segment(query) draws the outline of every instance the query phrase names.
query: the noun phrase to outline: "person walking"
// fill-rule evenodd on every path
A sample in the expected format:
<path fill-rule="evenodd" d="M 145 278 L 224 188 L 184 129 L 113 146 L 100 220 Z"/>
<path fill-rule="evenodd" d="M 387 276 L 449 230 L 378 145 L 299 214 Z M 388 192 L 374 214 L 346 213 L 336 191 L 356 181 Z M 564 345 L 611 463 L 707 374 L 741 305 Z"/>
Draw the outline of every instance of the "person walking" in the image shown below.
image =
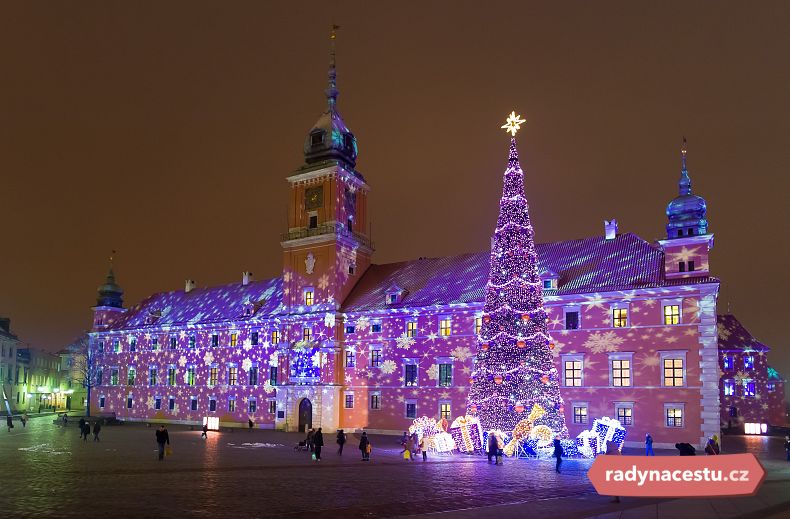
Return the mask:
<path fill-rule="evenodd" d="M 27 414 L 25 413 L 24 412 L 20 419 L 24 429 L 26 426 L 26 424 L 28 420 Z"/>
<path fill-rule="evenodd" d="M 79 426 L 80 434 L 80 438 L 84 438 L 83 437 L 85 433 L 85 424 L 86 422 L 84 418 L 82 417 L 81 417 L 78 424 Z"/>
<path fill-rule="evenodd" d="M 308 432 L 307 435 L 305 442 L 310 452 L 314 452 L 314 440 L 315 430 L 311 428 Z"/>
<path fill-rule="evenodd" d="M 502 464 L 504 444 L 504 440 L 503 436 L 497 433 L 495 436 L 497 443 L 496 464 L 500 465 Z"/>
<path fill-rule="evenodd" d="M 423 461 L 427 461 L 427 451 L 425 447 L 425 437 L 423 436 L 418 445 L 418 448 L 422 455 L 422 457 Z"/>
<path fill-rule="evenodd" d="M 653 447 L 653 440 L 652 436 L 648 433 L 646 433 L 645 440 L 646 457 L 647 456 L 654 456 Z"/>
<path fill-rule="evenodd" d="M 204 424 L 202 428 L 202 431 L 201 438 L 207 438 L 208 427 L 207 424 Z"/>
<path fill-rule="evenodd" d="M 316 433 L 314 434 L 313 438 L 315 461 L 321 461 L 321 451 L 324 444 L 322 430 L 323 429 L 319 427 Z"/>
<path fill-rule="evenodd" d="M 248 420 L 248 430 L 251 432 L 254 426 L 254 423 L 252 419 L 250 417 Z"/>
<path fill-rule="evenodd" d="M 337 437 L 336 441 L 339 446 L 338 453 L 338 455 L 342 455 L 344 445 L 346 442 L 346 434 L 345 434 L 343 429 L 339 429 L 337 433 Z"/>
<path fill-rule="evenodd" d="M 493 431 L 488 432 L 487 444 L 487 448 L 488 462 L 490 462 L 494 456 L 495 462 L 496 464 L 497 448 L 497 442 L 496 437 Z"/>
<path fill-rule="evenodd" d="M 607 441 L 606 446 L 605 455 L 621 455 L 620 449 L 617 444 L 612 441 Z M 613 496 L 611 502 L 616 503 L 620 503 L 620 499 L 619 496 Z"/>
<path fill-rule="evenodd" d="M 414 446 L 411 437 L 408 438 L 405 444 L 403 444 L 403 450 L 401 451 L 404 460 L 413 460 L 412 451 L 414 450 Z"/>
<path fill-rule="evenodd" d="M 99 420 L 97 420 L 94 424 L 93 428 L 94 442 L 98 442 L 100 441 L 99 436 L 101 429 L 101 425 Z"/>
<path fill-rule="evenodd" d="M 366 432 L 363 431 L 361 436 L 359 445 L 359 449 L 362 453 L 362 461 L 369 461 L 371 449 L 371 445 L 367 436 Z"/>
<path fill-rule="evenodd" d="M 91 429 L 90 423 L 86 421 L 83 425 L 82 432 L 83 441 L 87 443 L 88 437 L 90 435 Z"/>
<path fill-rule="evenodd" d="M 404 431 L 402 436 L 400 439 L 400 445 L 403 446 L 405 445 L 408 440 L 408 433 Z"/>
<path fill-rule="evenodd" d="M 564 454 L 559 437 L 555 437 L 553 442 L 554 448 L 554 456 L 556 459 L 556 464 L 555 469 L 558 474 L 561 473 L 562 455 Z"/>
<path fill-rule="evenodd" d="M 10 433 L 12 428 L 14 427 L 12 415 L 9 414 L 7 417 L 7 428 L 9 433 Z"/>
<path fill-rule="evenodd" d="M 169 435 L 165 425 L 161 425 L 159 430 L 157 430 L 155 434 L 158 447 L 158 458 L 160 461 L 164 459 L 165 449 L 165 444 L 169 445 Z"/>

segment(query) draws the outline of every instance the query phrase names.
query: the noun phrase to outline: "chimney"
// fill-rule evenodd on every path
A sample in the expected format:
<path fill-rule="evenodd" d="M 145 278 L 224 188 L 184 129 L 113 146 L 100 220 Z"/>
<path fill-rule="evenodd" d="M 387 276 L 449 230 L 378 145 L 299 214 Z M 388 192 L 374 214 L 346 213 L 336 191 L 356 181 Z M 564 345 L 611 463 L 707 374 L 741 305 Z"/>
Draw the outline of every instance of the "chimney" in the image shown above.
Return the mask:
<path fill-rule="evenodd" d="M 185 293 L 188 293 L 195 289 L 196 285 L 194 280 L 189 280 L 189 279 L 185 281 L 185 290 L 184 288 Z"/>
<path fill-rule="evenodd" d="M 253 273 L 248 271 L 244 271 L 242 274 L 242 284 L 243 286 L 247 286 L 253 279 Z"/>
<path fill-rule="evenodd" d="M 605 236 L 606 240 L 611 240 L 616 238 L 618 231 L 618 225 L 616 219 L 610 220 L 604 220 L 605 228 Z"/>

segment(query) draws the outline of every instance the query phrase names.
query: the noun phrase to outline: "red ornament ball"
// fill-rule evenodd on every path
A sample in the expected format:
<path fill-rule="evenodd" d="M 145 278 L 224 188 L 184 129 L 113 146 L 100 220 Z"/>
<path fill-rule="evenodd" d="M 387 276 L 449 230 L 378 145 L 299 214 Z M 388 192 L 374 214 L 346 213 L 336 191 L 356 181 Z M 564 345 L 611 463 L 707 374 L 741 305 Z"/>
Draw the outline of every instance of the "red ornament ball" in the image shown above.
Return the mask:
<path fill-rule="evenodd" d="M 490 322 L 491 319 L 490 316 L 487 315 L 483 317 L 483 321 L 486 323 Z"/>
<path fill-rule="evenodd" d="M 549 382 L 549 377 L 547 375 L 543 375 L 541 378 L 541 380 L 544 384 L 548 384 Z"/>
<path fill-rule="evenodd" d="M 527 313 L 525 313 L 521 315 L 523 321 L 529 321 L 531 318 L 529 314 Z"/>
<path fill-rule="evenodd" d="M 494 378 L 494 382 L 497 384 L 502 384 L 503 380 L 503 377 L 500 375 L 496 375 Z"/>
<path fill-rule="evenodd" d="M 487 343 L 482 343 L 481 345 L 481 349 L 485 351 L 487 351 L 489 348 L 489 344 Z"/>
<path fill-rule="evenodd" d="M 524 405 L 520 404 L 517 404 L 514 409 L 518 413 L 523 413 L 525 409 Z"/>
<path fill-rule="evenodd" d="M 549 348 L 553 350 L 555 348 L 555 344 L 553 343 L 549 343 Z"/>
<path fill-rule="evenodd" d="M 518 341 L 517 342 L 517 346 L 522 349 L 526 347 L 526 343 L 523 339 Z"/>

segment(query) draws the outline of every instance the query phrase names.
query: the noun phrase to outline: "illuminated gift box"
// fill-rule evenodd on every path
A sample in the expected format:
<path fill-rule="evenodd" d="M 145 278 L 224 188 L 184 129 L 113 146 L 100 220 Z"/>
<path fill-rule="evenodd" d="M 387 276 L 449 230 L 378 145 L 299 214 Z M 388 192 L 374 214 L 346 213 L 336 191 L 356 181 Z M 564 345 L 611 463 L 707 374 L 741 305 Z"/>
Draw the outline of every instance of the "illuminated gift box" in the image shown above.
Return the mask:
<path fill-rule="evenodd" d="M 478 418 L 468 415 L 464 417 L 460 417 L 453 421 L 450 427 L 450 433 L 454 441 L 455 445 L 460 452 L 472 452 L 483 449 L 483 432 Z"/>
<path fill-rule="evenodd" d="M 619 421 L 608 417 L 604 417 L 595 420 L 592 430 L 598 437 L 597 452 L 602 453 L 606 452 L 606 446 L 609 441 L 614 442 L 618 447 L 618 449 L 622 449 L 622 444 L 625 442 L 626 430 Z"/>
<path fill-rule="evenodd" d="M 582 456 L 590 458 L 594 457 L 598 452 L 598 441 L 599 439 L 598 434 L 591 430 L 585 430 L 577 436 L 575 440 L 576 450 Z"/>

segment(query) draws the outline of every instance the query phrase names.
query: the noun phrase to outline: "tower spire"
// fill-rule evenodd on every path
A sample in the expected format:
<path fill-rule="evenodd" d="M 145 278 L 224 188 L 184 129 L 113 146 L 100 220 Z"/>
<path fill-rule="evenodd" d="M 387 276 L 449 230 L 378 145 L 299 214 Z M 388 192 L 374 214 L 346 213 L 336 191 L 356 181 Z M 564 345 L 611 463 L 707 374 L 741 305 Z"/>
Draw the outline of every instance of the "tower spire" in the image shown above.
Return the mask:
<path fill-rule="evenodd" d="M 330 112 L 334 111 L 337 98 L 339 94 L 336 83 L 336 69 L 335 46 L 336 34 L 340 26 L 332 23 L 330 31 L 330 57 L 328 75 L 328 87 L 325 92 L 327 97 L 328 104 L 328 108 Z"/>
<path fill-rule="evenodd" d="M 681 196 L 691 194 L 691 181 L 688 173 L 686 160 L 687 154 L 687 142 L 685 137 L 682 138 L 681 155 L 681 160 L 682 164 L 681 171 L 681 177 L 679 183 L 679 193 Z"/>

